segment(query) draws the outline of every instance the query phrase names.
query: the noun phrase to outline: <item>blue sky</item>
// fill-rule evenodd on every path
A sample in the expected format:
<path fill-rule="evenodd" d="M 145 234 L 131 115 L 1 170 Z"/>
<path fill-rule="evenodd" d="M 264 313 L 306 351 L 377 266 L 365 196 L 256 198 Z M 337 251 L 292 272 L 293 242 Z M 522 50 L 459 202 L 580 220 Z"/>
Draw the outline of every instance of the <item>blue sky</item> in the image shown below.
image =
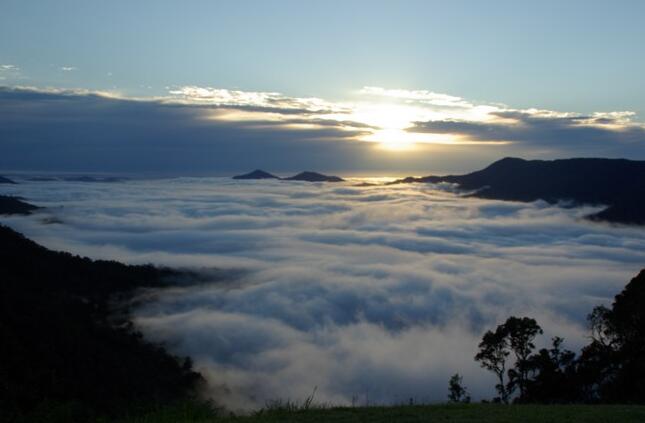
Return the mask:
<path fill-rule="evenodd" d="M 603 155 L 645 158 L 639 132 L 632 127 L 645 119 L 645 24 L 645 3 L 640 1 L 569 1 L 565 2 L 471 1 L 328 1 L 324 2 L 266 1 L 48 1 L 33 2 L 4 0 L 0 10 L 0 86 L 36 89 L 68 89 L 76 95 L 100 92 L 126 99 L 158 100 L 191 87 L 275 93 L 291 98 L 318 98 L 336 105 L 382 103 L 385 99 L 410 102 L 410 95 L 366 96 L 365 86 L 404 93 L 425 91 L 457 97 L 475 105 L 502 106 L 492 113 L 538 109 L 560 113 L 559 117 L 591 116 L 595 113 L 630 112 L 630 148 L 589 149 L 554 148 L 552 139 L 549 148 L 498 152 L 555 157 L 570 155 Z M 388 131 L 371 139 L 403 136 L 415 127 L 437 127 L 413 124 L 420 118 L 427 124 L 429 116 L 412 112 L 405 123 L 382 127 Z M 379 126 L 378 117 L 404 113 L 381 110 L 359 123 Z M 403 142 L 391 141 L 383 144 L 401 152 L 419 141 L 411 138 Z M 460 169 L 475 163 L 461 154 L 462 162 L 449 167 Z M 464 116 L 434 116 L 431 120 L 464 120 Z M 470 152 L 486 158 L 496 155 L 478 148 Z M 495 140 L 517 147 L 516 139 Z M 4 161 L 1 167 L 16 167 Z"/>

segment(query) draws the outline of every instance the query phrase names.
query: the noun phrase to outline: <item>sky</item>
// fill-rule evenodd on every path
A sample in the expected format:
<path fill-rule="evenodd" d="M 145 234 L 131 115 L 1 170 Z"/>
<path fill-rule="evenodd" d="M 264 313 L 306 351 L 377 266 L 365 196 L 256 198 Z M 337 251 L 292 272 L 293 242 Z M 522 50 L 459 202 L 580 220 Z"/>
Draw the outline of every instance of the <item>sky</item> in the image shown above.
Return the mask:
<path fill-rule="evenodd" d="M 641 83 L 645 68 L 645 5 L 642 1 L 438 2 L 429 1 L 229 2 L 197 1 L 2 1 L 0 19 L 0 145 L 6 153 L 0 160 L 0 171 L 107 172 L 185 174 L 223 174 L 258 167 L 276 171 L 317 170 L 366 173 L 446 172 L 471 170 L 508 155 L 530 158 L 551 158 L 597 156 L 645 159 L 645 84 Z"/>

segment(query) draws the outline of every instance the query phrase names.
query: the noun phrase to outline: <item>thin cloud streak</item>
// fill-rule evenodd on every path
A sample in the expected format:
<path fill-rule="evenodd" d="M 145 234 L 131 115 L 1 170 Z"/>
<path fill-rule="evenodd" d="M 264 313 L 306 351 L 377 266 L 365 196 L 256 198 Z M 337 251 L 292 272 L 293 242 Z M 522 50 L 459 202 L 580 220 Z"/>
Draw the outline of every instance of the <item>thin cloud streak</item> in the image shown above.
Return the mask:
<path fill-rule="evenodd" d="M 0 64 L 0 81 L 3 81 L 13 79 L 19 79 L 21 76 L 21 70 L 18 66 L 11 64 Z"/>

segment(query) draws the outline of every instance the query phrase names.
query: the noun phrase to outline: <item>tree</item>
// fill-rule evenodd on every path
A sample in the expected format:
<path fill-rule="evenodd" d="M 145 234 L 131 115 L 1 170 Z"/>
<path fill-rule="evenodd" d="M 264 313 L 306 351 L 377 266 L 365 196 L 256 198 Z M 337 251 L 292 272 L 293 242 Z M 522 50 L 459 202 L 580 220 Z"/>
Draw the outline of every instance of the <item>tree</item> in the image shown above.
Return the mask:
<path fill-rule="evenodd" d="M 506 341 L 506 332 L 504 327 L 500 324 L 494 332 L 488 331 L 485 333 L 479 345 L 479 351 L 474 359 L 480 363 L 482 367 L 494 373 L 498 379 L 498 383 L 496 386 L 501 402 L 508 403 L 509 395 L 505 382 L 506 364 L 506 360 L 509 354 Z"/>
<path fill-rule="evenodd" d="M 511 392 L 516 385 L 520 390 L 519 397 L 520 401 L 524 398 L 526 391 L 526 386 L 530 369 L 529 362 L 529 357 L 535 348 L 533 342 L 536 336 L 544 332 L 534 319 L 526 317 L 519 318 L 515 317 L 510 317 L 503 325 L 509 347 L 516 359 L 515 365 L 513 369 L 509 370 L 509 382 L 512 387 Z"/>
<path fill-rule="evenodd" d="M 479 351 L 475 358 L 483 367 L 493 372 L 498 380 L 496 388 L 500 396 L 496 400 L 507 403 L 515 390 L 519 388 L 519 395 L 514 401 L 550 403 L 575 402 L 598 403 L 645 403 L 645 268 L 616 297 L 611 307 L 597 306 L 588 317 L 592 342 L 583 348 L 577 359 L 575 353 L 562 349 L 563 340 L 556 336 L 552 341 L 552 348 L 540 350 L 537 354 L 533 354 L 535 336 L 544 333 L 534 319 L 511 317 L 494 331 L 485 332 L 479 347 Z M 512 354 L 515 361 L 507 371 L 507 358 Z"/>
<path fill-rule="evenodd" d="M 516 387 L 520 389 L 520 401 L 525 394 L 529 371 L 529 357 L 535 347 L 533 343 L 536 336 L 543 331 L 534 319 L 526 317 L 519 318 L 513 316 L 508 318 L 504 324 L 498 326 L 494 332 L 490 331 L 485 333 L 479 346 L 479 352 L 474 359 L 482 364 L 480 365 L 496 374 L 498 381 L 496 388 L 502 402 L 507 403 Z M 507 371 L 506 359 L 513 352 L 515 359 L 514 366 Z M 509 381 L 505 383 L 506 374 Z"/>
<path fill-rule="evenodd" d="M 463 381 L 462 377 L 457 373 L 452 376 L 449 381 L 449 393 L 448 397 L 450 403 L 470 403 L 470 397 L 467 392 L 467 388 L 462 385 Z"/>
<path fill-rule="evenodd" d="M 563 339 L 555 336 L 552 340 L 552 349 L 544 348 L 528 358 L 528 366 L 534 378 L 526 380 L 526 389 L 522 398 L 523 402 L 556 403 L 566 403 L 575 402 L 581 400 L 580 387 L 576 379 L 575 353 L 571 351 L 562 349 Z"/>
<path fill-rule="evenodd" d="M 582 350 L 579 367 L 592 400 L 607 402 L 645 402 L 645 269 L 629 282 L 623 291 L 616 296 L 611 308 L 600 306 L 595 308 L 588 318 L 592 334 L 592 342 Z"/>

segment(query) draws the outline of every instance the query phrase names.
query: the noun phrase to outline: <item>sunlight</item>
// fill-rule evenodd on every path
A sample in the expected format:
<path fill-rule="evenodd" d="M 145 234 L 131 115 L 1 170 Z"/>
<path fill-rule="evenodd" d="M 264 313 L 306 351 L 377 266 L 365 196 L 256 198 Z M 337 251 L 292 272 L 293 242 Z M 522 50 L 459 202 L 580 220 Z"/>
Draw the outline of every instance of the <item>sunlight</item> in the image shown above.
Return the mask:
<path fill-rule="evenodd" d="M 351 116 L 352 120 L 366 124 L 374 127 L 373 132 L 360 138 L 362 141 L 379 143 L 380 148 L 390 151 L 407 151 L 414 150 L 417 144 L 461 144 L 470 142 L 461 136 L 453 134 L 441 134 L 414 132 L 409 130 L 419 121 L 440 120 L 448 118 L 447 114 L 441 111 L 409 104 L 379 103 L 364 103 L 356 106 Z"/>
<path fill-rule="evenodd" d="M 472 144 L 477 142 L 468 141 L 459 136 L 451 134 L 444 134 L 422 133 L 410 132 L 403 129 L 385 129 L 375 131 L 374 133 L 362 138 L 364 141 L 373 142 L 378 142 L 381 148 L 390 151 L 407 151 L 414 150 L 417 144 L 447 144 L 451 145 L 462 144 Z"/>
<path fill-rule="evenodd" d="M 381 148 L 392 151 L 405 151 L 414 149 L 415 140 L 405 130 L 399 129 L 384 129 L 373 132 L 373 134 L 363 137 L 363 141 L 374 142 L 378 142 Z"/>
<path fill-rule="evenodd" d="M 404 151 L 413 149 L 417 139 L 405 130 L 412 127 L 414 121 L 424 119 L 426 112 L 422 109 L 414 106 L 385 103 L 378 104 L 363 104 L 358 106 L 352 114 L 352 119 L 362 123 L 376 127 L 373 133 L 361 138 L 364 141 L 380 143 L 382 148 L 392 151 Z"/>
<path fill-rule="evenodd" d="M 376 126 L 385 129 L 403 129 L 411 126 L 413 121 L 422 116 L 423 110 L 417 107 L 393 104 L 366 104 L 364 105 L 359 105 L 352 114 L 352 118 L 360 122 L 370 125 Z"/>

